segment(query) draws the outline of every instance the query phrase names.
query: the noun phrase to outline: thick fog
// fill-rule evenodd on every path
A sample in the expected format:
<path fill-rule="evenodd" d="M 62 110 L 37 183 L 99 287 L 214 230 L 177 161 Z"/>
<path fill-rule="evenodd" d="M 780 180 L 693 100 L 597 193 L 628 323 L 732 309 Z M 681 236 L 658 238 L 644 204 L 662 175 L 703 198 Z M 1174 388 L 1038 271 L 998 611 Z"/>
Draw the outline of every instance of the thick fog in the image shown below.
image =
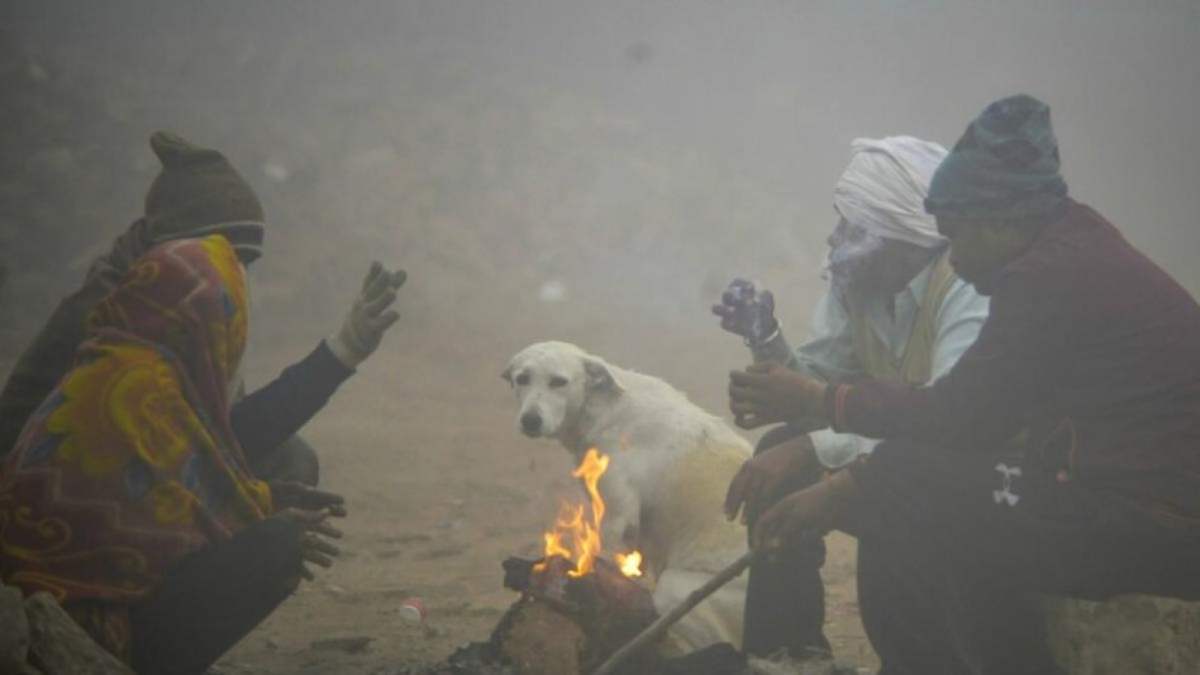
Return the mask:
<path fill-rule="evenodd" d="M 0 7 L 0 258 L 7 274 L 0 292 L 0 373 L 5 374 L 59 297 L 77 287 L 89 263 L 136 217 L 159 166 L 146 141 L 159 128 L 222 150 L 256 188 L 268 215 L 266 256 L 251 268 L 253 297 L 249 381 L 259 385 L 335 330 L 371 259 L 408 269 L 400 325 L 308 430 L 326 462 L 330 487 L 348 495 L 364 549 L 385 533 L 452 524 L 423 538 L 453 537 L 462 512 L 467 533 L 491 511 L 509 514 L 511 527 L 478 533 L 498 550 L 478 550 L 446 596 L 496 587 L 495 565 L 508 541 L 533 541 L 554 510 L 542 484 L 569 485 L 566 456 L 516 434 L 508 391 L 497 376 L 512 353 L 534 340 L 569 339 L 618 363 L 668 378 L 711 411 L 725 413 L 726 372 L 748 360 L 739 339 L 721 332 L 708 308 L 732 276 L 752 276 L 775 290 L 786 331 L 798 342 L 820 288 L 826 238 L 835 222 L 830 195 L 855 137 L 911 134 L 951 146 L 982 106 L 1005 95 L 1027 91 L 1050 103 L 1071 195 L 1095 207 L 1194 294 L 1200 292 L 1200 132 L 1200 6 L 1193 2 L 721 2 L 645 1 L 211 2 L 9 0 Z M 368 555 L 335 569 L 330 579 L 352 592 L 364 578 L 390 588 L 423 568 L 456 569 L 454 559 L 400 557 L 394 567 L 367 567 Z M 467 635 L 423 646 L 432 659 Z M 507 498 L 472 511 L 481 493 Z"/>
<path fill-rule="evenodd" d="M 1072 195 L 1094 205 L 1193 291 L 1200 287 L 1192 260 L 1199 249 L 1200 139 L 1193 124 L 1200 95 L 1200 10 L 1192 3 L 1155 3 L 1152 9 L 1083 1 L 1042 3 L 393 2 L 7 3 L 3 12 L 6 103 L 3 131 L 4 258 L 13 278 L 4 298 L 69 289 L 86 261 L 140 212 L 140 200 L 157 167 L 144 139 L 156 128 L 168 128 L 225 151 L 261 192 L 272 228 L 260 279 L 283 278 L 306 293 L 344 294 L 365 258 L 379 256 L 413 268 L 413 292 L 445 314 L 457 299 L 509 308 L 553 279 L 564 284 L 568 300 L 556 312 L 581 312 L 600 303 L 673 316 L 683 330 L 705 327 L 705 303 L 732 273 L 750 274 L 788 291 L 790 323 L 801 323 L 819 280 L 824 238 L 831 225 L 830 191 L 854 137 L 908 133 L 951 145 L 980 107 L 1005 93 L 1030 92 L 1051 103 Z M 31 266 L 39 271 L 36 286 L 21 281 Z"/>

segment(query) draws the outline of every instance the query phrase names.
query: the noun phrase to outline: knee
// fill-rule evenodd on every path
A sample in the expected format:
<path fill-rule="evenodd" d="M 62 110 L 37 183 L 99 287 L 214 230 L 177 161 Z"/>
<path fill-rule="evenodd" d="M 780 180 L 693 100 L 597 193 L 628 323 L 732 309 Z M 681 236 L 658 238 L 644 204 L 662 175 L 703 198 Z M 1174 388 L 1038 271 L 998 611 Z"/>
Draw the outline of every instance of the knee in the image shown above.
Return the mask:
<path fill-rule="evenodd" d="M 258 468 L 259 477 L 270 480 L 296 481 L 314 487 L 318 485 L 320 474 L 320 463 L 315 449 L 302 438 L 298 436 L 293 436 L 278 447 L 267 459 L 264 466 Z"/>
<path fill-rule="evenodd" d="M 320 476 L 320 463 L 315 449 L 305 442 L 301 441 L 302 447 L 296 449 L 295 454 L 288 463 L 288 471 L 291 475 L 292 479 L 313 487 L 317 487 Z"/>

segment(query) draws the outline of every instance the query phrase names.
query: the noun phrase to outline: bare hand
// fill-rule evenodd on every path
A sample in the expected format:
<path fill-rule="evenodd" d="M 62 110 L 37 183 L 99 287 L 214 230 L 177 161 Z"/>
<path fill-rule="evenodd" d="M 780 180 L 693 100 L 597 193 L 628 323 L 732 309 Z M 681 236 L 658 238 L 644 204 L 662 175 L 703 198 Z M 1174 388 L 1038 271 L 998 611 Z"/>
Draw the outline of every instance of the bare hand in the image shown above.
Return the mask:
<path fill-rule="evenodd" d="M 781 488 L 811 470 L 817 463 L 814 446 L 808 434 L 802 434 L 762 452 L 744 463 L 729 485 L 724 506 L 727 518 L 732 521 L 741 510 L 742 515 L 741 522 L 752 526 L 764 510 L 781 495 Z"/>
<path fill-rule="evenodd" d="M 331 514 L 326 510 L 307 510 L 296 508 L 287 508 L 277 512 L 273 516 L 299 525 L 301 551 L 302 561 L 326 568 L 332 567 L 334 558 L 341 554 L 339 549 L 321 537 L 339 539 L 343 536 L 341 531 L 325 522 Z M 302 564 L 300 570 L 301 576 L 310 581 L 315 578 L 311 570 Z"/>
<path fill-rule="evenodd" d="M 751 531 L 752 547 L 757 550 L 772 552 L 809 533 L 822 534 L 830 530 L 841 515 L 847 501 L 854 489 L 853 478 L 848 471 L 840 471 L 831 478 L 806 489 L 791 493 L 764 513 L 754 525 Z"/>
<path fill-rule="evenodd" d="M 729 384 L 730 410 L 734 414 L 736 425 L 746 429 L 753 429 L 768 424 L 811 418 L 824 418 L 824 383 L 775 363 L 752 364 L 744 371 L 731 371 Z"/>

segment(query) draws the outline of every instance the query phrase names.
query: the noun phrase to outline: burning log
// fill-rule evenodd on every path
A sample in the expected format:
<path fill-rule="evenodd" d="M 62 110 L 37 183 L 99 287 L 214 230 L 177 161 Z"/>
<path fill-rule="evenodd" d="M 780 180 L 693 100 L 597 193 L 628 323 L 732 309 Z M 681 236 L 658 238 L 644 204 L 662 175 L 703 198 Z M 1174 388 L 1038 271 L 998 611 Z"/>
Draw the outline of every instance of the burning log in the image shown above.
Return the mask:
<path fill-rule="evenodd" d="M 555 556 L 538 561 L 511 558 L 503 562 L 506 587 L 520 592 L 521 596 L 502 617 L 488 641 L 461 649 L 444 664 L 428 671 L 429 675 L 477 673 L 531 675 L 582 675 L 589 672 L 658 618 L 649 592 L 625 576 L 615 564 L 603 558 L 597 558 L 589 574 L 573 577 L 574 563 L 564 558 Z M 653 672 L 654 654 L 629 661 L 620 673 L 632 674 Z"/>
<path fill-rule="evenodd" d="M 427 675 L 482 673 L 533 675 L 581 675 L 592 670 L 658 618 L 649 592 L 630 579 L 640 575 L 641 553 L 616 554 L 616 564 L 604 557 L 600 533 L 606 506 L 597 484 L 609 465 L 609 457 L 590 449 L 572 475 L 582 480 L 589 499 L 588 504 L 563 504 L 553 529 L 544 534 L 544 557 L 540 560 L 509 559 L 504 562 L 505 586 L 522 594 L 506 612 L 487 643 L 472 645 L 455 653 L 445 665 L 427 671 Z M 620 672 L 629 674 L 649 672 L 654 661 L 653 654 L 631 659 Z"/>
<path fill-rule="evenodd" d="M 572 578 L 569 573 L 575 567 L 568 561 L 559 557 L 551 557 L 542 564 L 514 558 L 505 561 L 506 587 L 522 592 L 523 598 L 545 604 L 579 624 L 588 638 L 583 661 L 590 664 L 597 656 L 610 654 L 658 618 L 650 594 L 643 588 L 622 574 L 619 568 L 607 559 L 599 558 L 589 574 Z"/>

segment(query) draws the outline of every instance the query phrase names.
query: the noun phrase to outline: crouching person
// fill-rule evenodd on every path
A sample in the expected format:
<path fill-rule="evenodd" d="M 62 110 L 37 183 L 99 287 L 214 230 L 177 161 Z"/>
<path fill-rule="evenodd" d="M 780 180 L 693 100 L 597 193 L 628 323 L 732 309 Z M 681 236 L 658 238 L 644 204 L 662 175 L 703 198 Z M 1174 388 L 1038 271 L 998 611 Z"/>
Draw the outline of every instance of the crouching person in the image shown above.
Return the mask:
<path fill-rule="evenodd" d="M 341 497 L 296 483 L 269 484 L 256 478 L 231 424 L 230 402 L 246 338 L 247 310 L 244 271 L 228 238 L 214 235 L 199 239 L 183 239 L 159 245 L 137 260 L 87 318 L 87 335 L 74 364 L 31 417 L 0 471 L 0 576 L 27 593 L 47 590 L 100 644 L 141 673 L 201 673 L 278 606 L 308 573 L 305 562 L 327 567 L 339 551 L 328 540 L 340 536 L 327 519 L 345 514 Z"/>
<path fill-rule="evenodd" d="M 22 354 L 0 394 L 0 461 L 10 451 L 31 415 L 74 363 L 77 349 L 86 336 L 85 321 L 97 303 L 104 299 L 147 251 L 166 242 L 218 234 L 230 242 L 241 264 L 250 265 L 262 255 L 266 228 L 263 208 L 253 189 L 221 152 L 194 144 L 171 132 L 155 132 L 149 142 L 163 168 L 146 193 L 144 215 L 135 221 L 92 266 L 80 288 L 60 302 L 36 338 Z M 377 348 L 382 335 L 398 317 L 389 308 L 405 278 L 403 271 L 389 272 L 377 264 L 371 267 L 362 293 L 348 312 L 342 328 L 269 384 L 243 397 L 239 381 L 231 413 L 231 427 L 258 477 L 317 485 L 319 474 L 318 454 L 297 433 L 325 404 L 335 389 Z"/>
<path fill-rule="evenodd" d="M 884 439 L 872 454 L 816 485 L 787 496 L 754 523 L 753 543 L 764 549 L 837 526 L 859 538 L 859 597 L 863 623 L 887 675 L 958 673 L 1042 675 L 1062 672 L 1051 656 L 1032 593 L 1100 599 L 1127 592 L 1200 599 L 1200 368 L 1200 307 L 1184 289 L 1130 244 L 1100 214 L 1068 197 L 1047 106 L 1029 96 L 1015 96 L 990 104 L 972 124 L 934 175 L 925 205 L 950 243 L 950 260 L 958 275 L 990 298 L 990 313 L 976 341 L 942 379 L 923 387 L 872 380 L 830 385 L 780 367 L 730 375 L 733 413 L 764 422 L 817 416 L 836 430 Z"/>
<path fill-rule="evenodd" d="M 878 139 L 856 139 L 851 160 L 834 190 L 834 205 L 840 221 L 828 239 L 830 287 L 816 308 L 808 341 L 792 351 L 774 314 L 773 294 L 736 279 L 713 310 L 722 318 L 722 327 L 742 336 L 759 364 L 777 363 L 832 383 L 870 378 L 919 386 L 945 375 L 975 338 L 987 314 L 987 300 L 952 272 L 947 240 L 937 233 L 935 220 L 922 209 L 930 179 L 947 152 L 942 146 L 905 135 Z M 826 556 L 822 537 L 808 537 L 751 566 L 745 611 L 743 649 L 752 656 L 768 657 L 785 648 L 793 659 L 828 656 L 831 647 L 824 635 L 824 589 L 819 570 Z M 754 459 L 746 462 L 729 486 L 726 509 L 735 514 L 744 502 L 745 521 L 750 521 L 785 494 L 814 485 L 826 471 L 838 469 L 875 449 L 876 441 L 823 428 L 815 431 L 794 420 L 761 436 Z"/>

